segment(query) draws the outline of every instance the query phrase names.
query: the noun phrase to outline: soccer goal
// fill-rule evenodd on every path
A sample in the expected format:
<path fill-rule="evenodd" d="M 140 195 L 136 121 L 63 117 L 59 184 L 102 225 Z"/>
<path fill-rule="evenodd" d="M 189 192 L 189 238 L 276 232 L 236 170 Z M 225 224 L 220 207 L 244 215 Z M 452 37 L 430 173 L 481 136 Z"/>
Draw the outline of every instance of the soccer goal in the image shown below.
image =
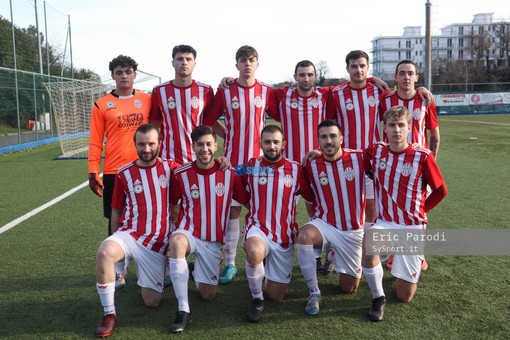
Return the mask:
<path fill-rule="evenodd" d="M 96 100 L 103 96 L 115 88 L 115 84 L 111 79 L 108 74 L 101 83 L 81 80 L 62 80 L 43 83 L 50 94 L 55 124 L 62 152 L 62 156 L 57 158 L 61 159 L 87 158 L 88 154 L 89 136 L 89 132 L 92 108 Z M 161 82 L 161 77 L 137 69 L 138 76 L 136 79 L 134 87 L 142 90 L 147 89 L 151 89 Z"/>

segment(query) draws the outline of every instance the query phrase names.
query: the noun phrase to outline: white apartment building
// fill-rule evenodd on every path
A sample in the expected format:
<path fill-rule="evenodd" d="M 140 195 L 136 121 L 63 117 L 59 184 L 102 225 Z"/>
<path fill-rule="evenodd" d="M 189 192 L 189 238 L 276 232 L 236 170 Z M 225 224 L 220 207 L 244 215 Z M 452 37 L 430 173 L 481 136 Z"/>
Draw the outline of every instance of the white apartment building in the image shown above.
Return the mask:
<path fill-rule="evenodd" d="M 480 59 L 485 60 L 473 46 L 473 41 L 478 42 L 481 36 L 485 36 L 485 40 L 490 46 L 486 47 L 489 51 L 489 62 L 493 65 L 505 65 L 509 57 L 508 47 L 502 47 L 503 41 L 499 37 L 503 35 L 510 39 L 510 23 L 506 20 L 493 21 L 493 13 L 475 13 L 472 23 L 456 23 L 448 25 L 440 29 L 440 35 L 433 35 L 431 47 L 432 53 L 432 72 L 434 72 L 434 63 L 438 60 L 463 60 L 467 62 Z M 425 37 L 420 26 L 409 26 L 404 28 L 404 34 L 400 36 L 377 36 L 372 41 L 372 58 L 371 62 L 372 74 L 384 80 L 393 80 L 397 63 L 402 60 L 407 59 L 414 61 L 418 66 L 418 73 L 423 72 L 425 61 Z M 503 27 L 501 22 L 506 22 Z"/>

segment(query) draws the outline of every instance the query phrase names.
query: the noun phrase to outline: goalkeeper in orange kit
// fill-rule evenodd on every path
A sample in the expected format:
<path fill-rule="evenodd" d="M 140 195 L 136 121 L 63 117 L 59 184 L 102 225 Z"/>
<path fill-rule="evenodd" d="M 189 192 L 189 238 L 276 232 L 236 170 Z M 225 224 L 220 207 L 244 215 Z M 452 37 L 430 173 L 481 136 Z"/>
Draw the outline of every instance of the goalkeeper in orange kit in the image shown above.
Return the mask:
<path fill-rule="evenodd" d="M 133 85 L 136 77 L 137 64 L 133 59 L 127 56 L 120 55 L 108 63 L 112 78 L 116 84 L 116 88 L 108 94 L 97 100 L 93 105 L 90 127 L 90 137 L 88 157 L 89 169 L 89 186 L 94 193 L 103 199 L 103 206 L 104 216 L 109 219 L 108 228 L 108 234 L 111 235 L 117 227 L 110 224 L 112 197 L 116 173 L 119 168 L 138 158 L 133 140 L 136 129 L 141 125 L 147 123 L 151 105 L 150 95 L 133 89 Z M 103 144 L 105 145 L 104 151 L 105 157 L 103 167 L 103 179 L 99 176 Z"/>

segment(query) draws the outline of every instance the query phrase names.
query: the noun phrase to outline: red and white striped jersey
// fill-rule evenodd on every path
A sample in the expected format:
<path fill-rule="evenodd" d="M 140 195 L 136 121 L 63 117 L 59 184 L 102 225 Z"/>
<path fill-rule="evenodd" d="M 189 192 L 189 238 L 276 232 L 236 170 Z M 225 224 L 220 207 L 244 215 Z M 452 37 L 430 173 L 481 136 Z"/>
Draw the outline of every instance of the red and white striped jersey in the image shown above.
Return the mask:
<path fill-rule="evenodd" d="M 274 119 L 281 122 L 284 138 L 287 143 L 282 155 L 292 161 L 301 162 L 302 158 L 310 151 L 318 147 L 317 130 L 318 124 L 325 119 L 325 110 L 326 102 L 332 88 L 315 88 L 311 96 L 307 97 L 300 96 L 297 89 L 286 87 L 279 89 L 273 89 L 270 99 L 268 114 Z"/>
<path fill-rule="evenodd" d="M 247 235 L 248 230 L 253 227 L 259 228 L 269 239 L 285 248 L 291 244 L 295 243 L 298 227 L 296 220 L 296 202 L 295 197 L 303 191 L 310 193 L 300 164 L 284 158 L 276 162 L 270 162 L 262 157 L 258 159 L 253 158 L 242 168 L 236 170 L 237 175 L 242 174 L 243 184 L 250 192 L 249 211 L 246 217 L 246 223 L 242 234 Z M 314 197 L 309 195 L 308 200 L 312 201 Z"/>
<path fill-rule="evenodd" d="M 230 207 L 232 196 L 242 204 L 250 197 L 242 185 L 241 178 L 232 170 L 220 171 L 216 161 L 212 169 L 202 169 L 198 167 L 195 160 L 176 169 L 172 178 L 170 193 L 170 204 L 176 205 L 181 198 L 181 207 L 176 228 L 186 230 L 199 239 L 216 242 L 223 242 L 230 211 Z"/>
<path fill-rule="evenodd" d="M 380 117 L 378 109 L 378 105 L 384 94 L 371 82 L 367 82 L 367 86 L 361 89 L 357 89 L 350 87 L 350 83 L 345 84 L 332 90 L 327 102 L 326 115 L 327 119 L 334 119 L 340 124 L 344 140 L 342 147 L 350 149 L 364 149 L 376 142 L 381 140 L 380 125 Z"/>
<path fill-rule="evenodd" d="M 203 119 L 210 108 L 214 99 L 213 90 L 210 86 L 193 80 L 190 86 L 183 88 L 173 85 L 172 81 L 167 82 L 154 87 L 151 98 L 152 105 L 150 117 L 157 120 L 162 120 L 161 127 L 161 132 L 162 140 L 160 154 L 161 158 L 170 158 L 181 164 L 193 161 L 195 158 L 192 148 L 191 132 L 198 126 L 203 124 Z"/>
<path fill-rule="evenodd" d="M 116 176 L 114 190 L 112 198 L 112 208 L 120 210 L 125 209 L 118 226 L 117 231 L 130 231 L 130 235 L 140 244 L 158 253 L 165 255 L 167 250 L 170 227 L 169 206 L 168 202 L 171 172 L 179 165 L 172 160 L 163 160 L 157 157 L 154 166 L 146 167 L 137 166 L 136 160 L 119 169 Z"/>
<path fill-rule="evenodd" d="M 412 116 L 411 125 L 412 129 L 408 136 L 408 143 L 418 143 L 428 149 L 428 139 L 426 129 L 431 130 L 436 128 L 438 124 L 435 105 L 433 102 L 428 108 L 426 99 L 421 100 L 417 92 L 414 97 L 410 99 L 403 99 L 398 96 L 397 92 L 393 92 L 386 95 L 381 101 L 379 105 L 379 111 L 382 119 L 384 113 L 390 108 L 394 106 L 404 106 L 409 110 Z M 384 136 L 384 141 L 388 142 L 387 136 Z"/>
<path fill-rule="evenodd" d="M 391 151 L 388 143 L 378 142 L 366 150 L 367 160 L 371 158 L 373 173 L 375 201 L 379 219 L 402 225 L 418 225 L 428 223 L 424 208 L 428 184 L 434 191 L 445 183 L 431 150 L 421 148 L 414 148 L 410 145 L 404 151 L 396 153 Z"/>
<path fill-rule="evenodd" d="M 230 161 L 233 166 L 246 163 L 253 157 L 257 158 L 261 155 L 259 143 L 261 130 L 263 129 L 265 122 L 265 112 L 268 107 L 269 97 L 271 90 L 270 86 L 257 81 L 250 87 L 244 87 L 234 81 L 227 90 L 219 88 L 216 94 L 211 112 L 204 124 L 212 126 L 217 119 L 224 115 L 225 130 L 225 137 L 224 154 Z"/>
<path fill-rule="evenodd" d="M 340 158 L 335 161 L 327 161 L 322 154 L 315 159 L 308 162 L 305 171 L 305 175 L 315 196 L 314 203 L 315 218 L 320 218 L 338 229 L 345 230 L 355 230 L 363 228 L 365 207 L 365 179 L 366 165 L 364 162 L 364 156 L 362 150 L 357 150 L 343 149 Z"/>

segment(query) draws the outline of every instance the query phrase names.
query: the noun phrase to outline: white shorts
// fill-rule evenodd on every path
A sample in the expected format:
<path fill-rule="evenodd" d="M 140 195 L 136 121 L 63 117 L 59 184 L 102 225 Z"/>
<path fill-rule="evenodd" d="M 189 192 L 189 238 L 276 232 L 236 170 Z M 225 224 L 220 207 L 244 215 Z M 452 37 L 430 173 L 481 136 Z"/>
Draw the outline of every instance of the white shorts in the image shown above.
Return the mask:
<path fill-rule="evenodd" d="M 113 241 L 119 244 L 123 250 L 125 255 L 125 260 L 117 263 L 124 262 L 124 266 L 123 271 L 125 271 L 132 260 L 136 260 L 136 272 L 138 279 L 137 283 L 140 287 L 152 289 L 161 293 L 163 292 L 165 271 L 165 263 L 166 257 L 145 247 L 140 244 L 131 236 L 129 231 L 122 231 L 120 232 L 116 232 L 103 241 Z"/>
<path fill-rule="evenodd" d="M 373 180 L 371 179 L 365 174 L 365 195 L 366 199 L 375 199 L 374 192 Z"/>
<path fill-rule="evenodd" d="M 243 207 L 243 205 L 236 200 L 232 198 L 230 206 L 233 207 Z"/>
<path fill-rule="evenodd" d="M 322 249 L 314 249 L 317 258 L 319 257 L 327 246 L 330 244 L 334 247 L 335 265 L 335 271 L 352 276 L 360 279 L 362 274 L 361 264 L 363 237 L 364 232 L 363 229 L 344 231 L 336 228 L 321 219 L 316 218 L 306 223 L 316 227 L 322 235 L 323 239 Z"/>
<path fill-rule="evenodd" d="M 269 280 L 275 282 L 287 284 L 291 281 L 292 271 L 293 267 L 294 245 L 292 244 L 287 248 L 282 247 L 274 241 L 268 239 L 266 235 L 257 227 L 251 227 L 248 231 L 244 240 L 253 237 L 258 237 L 264 242 L 265 246 L 265 277 Z"/>
<path fill-rule="evenodd" d="M 183 234 L 188 239 L 190 246 L 190 254 L 195 254 L 194 278 L 196 283 L 204 283 L 210 285 L 218 285 L 221 257 L 221 243 L 203 240 L 192 235 L 189 231 L 183 229 L 179 229 L 174 232 L 174 234 L 179 233 Z"/>
<path fill-rule="evenodd" d="M 421 264 L 424 258 L 424 255 L 394 255 L 393 263 L 391 271 L 392 275 L 403 280 L 413 283 L 417 283 L 421 272 Z M 369 228 L 380 229 L 423 229 L 426 227 L 422 225 L 415 225 L 405 226 L 390 222 L 378 220 Z"/>

